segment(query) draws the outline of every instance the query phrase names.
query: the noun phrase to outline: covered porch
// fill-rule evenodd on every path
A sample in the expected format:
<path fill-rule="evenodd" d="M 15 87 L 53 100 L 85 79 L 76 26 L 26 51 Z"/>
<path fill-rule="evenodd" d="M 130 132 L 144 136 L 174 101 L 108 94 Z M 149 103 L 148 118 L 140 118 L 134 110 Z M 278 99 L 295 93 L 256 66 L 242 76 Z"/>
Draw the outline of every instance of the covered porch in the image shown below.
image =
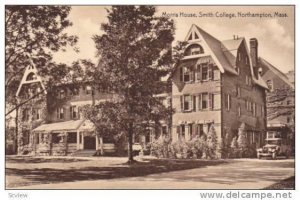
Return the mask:
<path fill-rule="evenodd" d="M 88 120 L 69 120 L 71 121 L 60 122 L 48 124 L 44 124 L 40 126 L 33 130 L 33 138 L 34 155 L 69 155 L 79 150 L 95 150 L 95 152 L 100 149 L 101 153 L 104 149 L 114 149 L 114 144 L 103 144 L 103 138 L 98 136 L 95 131 L 94 125 Z"/>

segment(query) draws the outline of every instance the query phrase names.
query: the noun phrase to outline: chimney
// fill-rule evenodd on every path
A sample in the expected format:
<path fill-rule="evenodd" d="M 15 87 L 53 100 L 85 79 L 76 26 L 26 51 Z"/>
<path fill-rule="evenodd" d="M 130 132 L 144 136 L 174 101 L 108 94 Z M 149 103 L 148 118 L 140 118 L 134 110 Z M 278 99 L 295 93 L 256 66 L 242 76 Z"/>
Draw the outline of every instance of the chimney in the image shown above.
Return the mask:
<path fill-rule="evenodd" d="M 250 41 L 250 55 L 253 67 L 254 68 L 256 68 L 258 65 L 258 42 L 256 38 L 251 38 Z"/>

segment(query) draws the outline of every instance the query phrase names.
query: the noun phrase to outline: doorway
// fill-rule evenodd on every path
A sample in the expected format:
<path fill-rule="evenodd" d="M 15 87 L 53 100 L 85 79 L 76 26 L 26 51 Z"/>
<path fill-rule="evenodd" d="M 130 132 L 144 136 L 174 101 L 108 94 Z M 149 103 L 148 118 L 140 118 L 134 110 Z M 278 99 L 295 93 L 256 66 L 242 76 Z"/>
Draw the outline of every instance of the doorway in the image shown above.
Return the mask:
<path fill-rule="evenodd" d="M 95 150 L 96 148 L 96 137 L 90 136 L 85 136 L 84 139 L 84 149 L 91 149 Z"/>

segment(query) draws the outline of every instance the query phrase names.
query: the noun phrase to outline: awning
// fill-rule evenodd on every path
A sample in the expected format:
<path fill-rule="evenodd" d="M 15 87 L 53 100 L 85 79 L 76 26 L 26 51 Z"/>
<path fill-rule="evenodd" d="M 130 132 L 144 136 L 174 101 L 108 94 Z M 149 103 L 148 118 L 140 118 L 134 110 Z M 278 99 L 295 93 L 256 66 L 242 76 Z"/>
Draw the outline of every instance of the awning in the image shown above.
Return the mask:
<path fill-rule="evenodd" d="M 71 131 L 78 130 L 78 129 L 85 120 L 71 120 L 69 121 L 61 122 L 46 124 L 44 124 L 34 129 L 33 132 L 46 132 L 63 131 Z"/>

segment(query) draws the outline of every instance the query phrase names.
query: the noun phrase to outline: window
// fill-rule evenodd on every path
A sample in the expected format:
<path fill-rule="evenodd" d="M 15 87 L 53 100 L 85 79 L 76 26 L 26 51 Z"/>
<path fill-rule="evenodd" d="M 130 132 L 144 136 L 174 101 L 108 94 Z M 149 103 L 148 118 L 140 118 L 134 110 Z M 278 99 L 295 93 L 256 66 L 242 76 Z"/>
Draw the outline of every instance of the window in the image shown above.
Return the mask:
<path fill-rule="evenodd" d="M 67 143 L 77 143 L 77 133 L 75 132 L 69 132 L 68 135 L 67 139 Z"/>
<path fill-rule="evenodd" d="M 240 72 L 240 68 L 238 67 L 236 69 L 239 76 Z"/>
<path fill-rule="evenodd" d="M 249 85 L 249 78 L 247 74 L 246 77 L 246 85 Z"/>
<path fill-rule="evenodd" d="M 237 97 L 240 97 L 241 95 L 241 90 L 239 86 L 236 86 L 236 91 Z"/>
<path fill-rule="evenodd" d="M 31 74 L 30 72 L 26 78 L 26 81 L 36 80 L 37 79 L 37 75 L 36 77 L 35 73 L 31 72 Z"/>
<path fill-rule="evenodd" d="M 248 64 L 248 57 L 246 55 L 245 60 L 246 64 Z"/>
<path fill-rule="evenodd" d="M 201 69 L 202 67 L 199 63 L 196 67 L 196 78 L 199 82 L 201 79 Z"/>
<path fill-rule="evenodd" d="M 86 86 L 86 94 L 92 94 L 92 87 L 90 86 Z"/>
<path fill-rule="evenodd" d="M 61 136 L 59 136 L 59 133 L 52 133 L 52 143 L 57 144 L 62 140 Z"/>
<path fill-rule="evenodd" d="M 183 124 L 179 125 L 181 126 L 177 126 L 177 129 L 178 139 L 182 139 L 185 138 L 185 125 Z"/>
<path fill-rule="evenodd" d="M 264 106 L 261 106 L 261 115 L 264 116 Z"/>
<path fill-rule="evenodd" d="M 40 138 L 40 134 L 39 133 L 35 133 L 35 143 L 38 144 L 40 143 L 39 136 Z"/>
<path fill-rule="evenodd" d="M 197 44 L 191 44 L 190 47 L 189 45 L 185 51 L 184 55 L 187 56 L 194 55 L 203 54 L 204 52 L 204 51 L 201 45 Z"/>
<path fill-rule="evenodd" d="M 202 80 L 208 80 L 208 66 L 206 65 L 207 66 L 203 65 L 202 68 Z"/>
<path fill-rule="evenodd" d="M 200 108 L 203 109 L 207 109 L 208 108 L 209 100 L 208 93 L 202 93 L 201 96 L 201 102 L 200 100 L 201 103 Z"/>
<path fill-rule="evenodd" d="M 63 99 L 66 95 L 65 96 L 66 91 L 63 89 L 61 89 L 58 93 L 58 97 L 59 99 Z"/>
<path fill-rule="evenodd" d="M 186 82 L 190 82 L 191 80 L 191 74 L 190 70 L 186 67 L 184 67 L 183 70 L 183 81 Z"/>
<path fill-rule="evenodd" d="M 33 111 L 34 119 L 37 120 L 41 118 L 41 109 L 34 109 Z"/>
<path fill-rule="evenodd" d="M 57 119 L 64 119 L 64 108 L 57 108 Z"/>
<path fill-rule="evenodd" d="M 231 107 L 231 97 L 228 93 L 225 97 L 225 106 L 228 111 Z"/>
<path fill-rule="evenodd" d="M 162 126 L 162 130 L 161 128 L 162 132 L 162 135 L 165 136 L 167 135 L 167 126 Z"/>
<path fill-rule="evenodd" d="M 186 111 L 188 111 L 192 109 L 192 96 L 188 95 L 185 95 L 184 98 L 184 105 L 183 109 Z"/>
<path fill-rule="evenodd" d="M 197 124 L 197 132 L 196 132 L 199 137 L 201 137 L 204 133 L 203 124 Z"/>
<path fill-rule="evenodd" d="M 25 108 L 22 113 L 22 121 L 29 121 L 30 115 L 30 110 L 27 108 Z"/>
<path fill-rule="evenodd" d="M 242 53 L 238 52 L 238 61 L 241 61 L 241 54 Z"/>
<path fill-rule="evenodd" d="M 252 110 L 253 112 L 253 116 L 256 116 L 256 103 L 252 103 L 252 108 L 253 106 Z"/>
<path fill-rule="evenodd" d="M 70 109 L 70 117 L 71 119 L 75 119 L 78 118 L 78 108 L 75 106 L 71 106 Z"/>
<path fill-rule="evenodd" d="M 238 109 L 238 116 L 241 116 L 241 106 L 239 104 Z"/>

